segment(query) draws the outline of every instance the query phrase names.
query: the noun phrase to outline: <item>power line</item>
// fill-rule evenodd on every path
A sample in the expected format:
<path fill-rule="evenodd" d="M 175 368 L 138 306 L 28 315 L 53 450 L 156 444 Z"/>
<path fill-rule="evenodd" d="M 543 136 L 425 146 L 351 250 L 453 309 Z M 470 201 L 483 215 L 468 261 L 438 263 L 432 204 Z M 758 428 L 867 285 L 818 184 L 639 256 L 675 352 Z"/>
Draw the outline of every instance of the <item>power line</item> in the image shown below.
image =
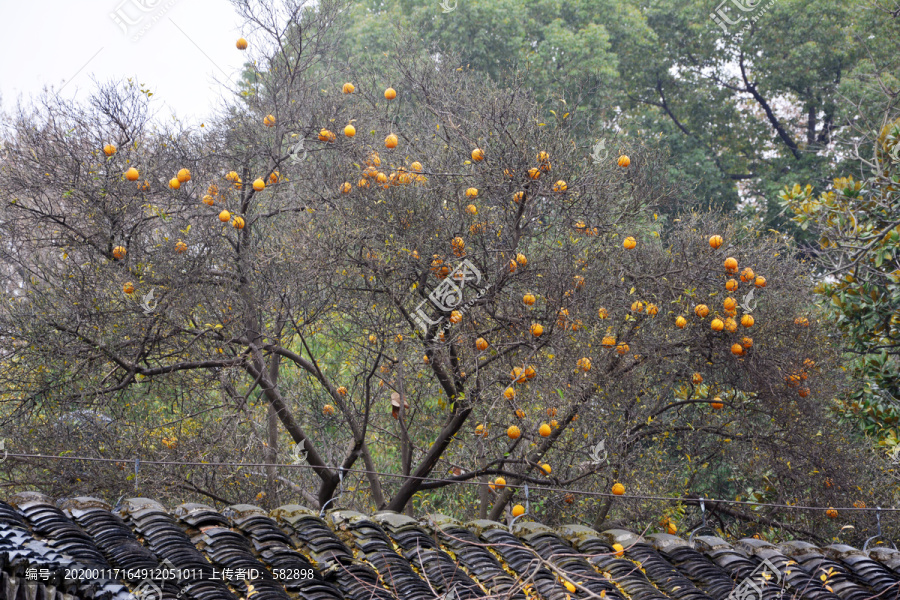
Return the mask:
<path fill-rule="evenodd" d="M 656 500 L 674 502 L 681 502 L 685 501 L 749 506 L 754 507 L 769 507 L 796 510 L 824 511 L 833 510 L 869 512 L 900 512 L 900 508 L 888 507 L 824 507 L 754 502 L 701 497 L 694 498 L 631 494 L 619 496 L 608 492 L 595 492 L 547 486 L 532 487 L 525 484 L 504 484 L 503 488 L 522 489 L 533 491 L 568 493 L 592 497 L 616 497 L 624 499 Z M 100 458 L 96 457 L 53 456 L 34 454 L 25 454 L 7 453 L 6 457 L 70 461 L 78 461 L 173 466 L 284 468 L 317 469 L 323 468 L 305 464 L 240 463 L 220 462 L 195 462 Z M 408 480 L 420 480 L 424 483 L 444 483 L 481 486 L 490 484 L 479 481 L 448 479 L 381 472 L 364 469 L 342 468 L 343 473 L 356 473 Z"/>

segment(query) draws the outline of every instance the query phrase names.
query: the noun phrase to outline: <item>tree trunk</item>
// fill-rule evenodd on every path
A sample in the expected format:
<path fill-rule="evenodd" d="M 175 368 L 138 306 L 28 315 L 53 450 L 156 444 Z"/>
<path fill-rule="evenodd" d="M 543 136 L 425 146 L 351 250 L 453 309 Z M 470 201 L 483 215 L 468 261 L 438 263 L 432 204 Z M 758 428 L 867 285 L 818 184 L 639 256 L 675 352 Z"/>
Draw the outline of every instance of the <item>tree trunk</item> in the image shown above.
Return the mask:
<path fill-rule="evenodd" d="M 267 483 L 266 488 L 266 501 L 265 506 L 270 509 L 279 506 L 281 503 L 278 497 L 278 471 L 276 466 L 277 462 L 278 448 L 278 417 L 270 402 L 267 406 L 267 445 L 265 455 Z"/>

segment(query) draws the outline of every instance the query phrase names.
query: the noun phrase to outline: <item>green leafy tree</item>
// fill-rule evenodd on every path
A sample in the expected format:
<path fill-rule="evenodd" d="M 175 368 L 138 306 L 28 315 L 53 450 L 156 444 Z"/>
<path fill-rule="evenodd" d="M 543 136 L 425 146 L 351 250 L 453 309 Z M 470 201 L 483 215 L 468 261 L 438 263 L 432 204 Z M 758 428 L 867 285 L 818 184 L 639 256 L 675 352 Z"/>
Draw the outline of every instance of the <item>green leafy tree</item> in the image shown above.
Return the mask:
<path fill-rule="evenodd" d="M 801 229 L 814 233 L 818 238 L 816 254 L 824 278 L 816 290 L 823 295 L 844 336 L 844 348 L 856 358 L 852 361 L 853 374 L 861 383 L 844 401 L 841 411 L 848 417 L 853 416 L 866 433 L 876 436 L 892 447 L 897 444 L 900 421 L 900 302 L 900 194 L 900 120 L 887 122 L 874 142 L 872 159 L 864 162 L 872 171 L 864 180 L 856 180 L 851 176 L 838 178 L 826 189 L 816 194 L 811 184 L 803 188 L 799 185 L 785 189 L 780 197 Z"/>

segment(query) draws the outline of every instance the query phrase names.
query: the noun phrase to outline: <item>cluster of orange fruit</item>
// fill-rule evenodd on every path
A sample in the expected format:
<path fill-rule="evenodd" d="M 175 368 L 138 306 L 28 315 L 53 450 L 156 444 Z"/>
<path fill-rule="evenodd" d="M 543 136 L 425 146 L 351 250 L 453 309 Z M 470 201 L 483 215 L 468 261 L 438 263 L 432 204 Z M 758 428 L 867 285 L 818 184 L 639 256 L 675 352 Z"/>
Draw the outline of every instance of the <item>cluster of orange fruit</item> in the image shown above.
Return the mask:
<path fill-rule="evenodd" d="M 366 166 L 362 171 L 361 176 L 357 184 L 357 188 L 369 188 L 373 182 L 385 189 L 395 186 L 413 183 L 422 184 L 428 180 L 422 173 L 423 167 L 419 161 L 414 161 L 407 167 L 399 167 L 389 175 L 378 169 L 381 164 L 381 160 L 377 152 L 372 151 L 365 162 Z M 349 182 L 343 182 L 339 188 L 340 192 L 346 194 L 351 192 L 354 186 Z"/>
<path fill-rule="evenodd" d="M 809 378 L 809 371 L 815 367 L 815 362 L 808 358 L 803 361 L 801 368 L 797 369 L 785 376 L 785 382 L 790 387 L 797 387 L 799 396 L 804 398 L 810 395 L 810 389 L 804 382 Z"/>
<path fill-rule="evenodd" d="M 728 296 L 723 303 L 723 314 L 725 318 L 714 317 L 710 323 L 711 329 L 718 332 L 725 330 L 729 333 L 736 333 L 739 323 L 734 319 L 737 315 L 737 299 Z M 740 281 L 753 285 L 757 288 L 766 288 L 766 281 L 764 277 L 755 274 L 752 268 L 747 267 L 739 274 Z M 736 356 L 743 356 L 753 345 L 752 337 L 744 336 L 740 341 L 736 341 L 731 347 L 731 352 Z M 732 257 L 727 257 L 724 262 L 725 271 L 727 275 L 738 275 L 738 261 Z M 694 309 L 694 314 L 702 320 L 710 314 L 710 308 L 705 304 L 697 304 Z M 741 326 L 748 329 L 754 326 L 755 320 L 751 314 L 747 313 L 742 316 L 739 322 Z M 725 282 L 725 287 L 728 292 L 734 292 L 738 290 L 740 283 L 732 276 Z M 709 245 L 714 249 L 718 249 L 723 243 L 723 238 L 717 234 L 709 238 Z M 677 316 L 675 325 L 679 328 L 685 328 L 689 321 L 683 316 Z"/>

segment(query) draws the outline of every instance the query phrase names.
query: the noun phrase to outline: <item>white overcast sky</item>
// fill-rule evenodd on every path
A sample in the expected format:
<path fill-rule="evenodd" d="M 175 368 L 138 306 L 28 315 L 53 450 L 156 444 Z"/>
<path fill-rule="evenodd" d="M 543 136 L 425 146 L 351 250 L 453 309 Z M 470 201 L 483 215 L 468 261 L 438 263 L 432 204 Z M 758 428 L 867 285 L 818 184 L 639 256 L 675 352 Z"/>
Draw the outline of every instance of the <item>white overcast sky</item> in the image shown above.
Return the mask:
<path fill-rule="evenodd" d="M 175 113 L 188 123 L 208 117 L 221 94 L 228 93 L 215 80 L 237 79 L 246 55 L 236 48 L 235 41 L 243 35 L 253 44 L 253 36 L 242 31 L 242 21 L 228 0 L 0 0 L 0 23 L 4 23 L 5 55 L 0 62 L 0 98 L 4 112 L 12 109 L 20 98 L 27 104 L 37 97 L 45 86 L 52 87 L 62 98 L 84 100 L 95 87 L 92 76 L 101 82 L 135 78 L 154 92 L 151 105 L 161 115 Z"/>

